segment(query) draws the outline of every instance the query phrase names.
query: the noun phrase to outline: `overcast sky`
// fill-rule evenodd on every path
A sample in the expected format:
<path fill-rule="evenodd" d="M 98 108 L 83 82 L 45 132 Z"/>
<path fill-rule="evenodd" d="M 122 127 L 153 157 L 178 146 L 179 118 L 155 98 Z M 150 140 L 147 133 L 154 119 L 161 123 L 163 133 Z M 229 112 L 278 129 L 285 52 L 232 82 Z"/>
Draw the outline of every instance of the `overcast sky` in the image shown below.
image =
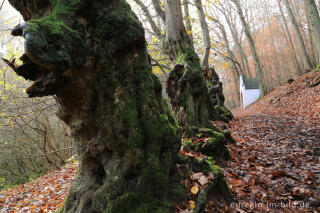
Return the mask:
<path fill-rule="evenodd" d="M 17 10 L 14 9 L 8 2 L 7 0 L 4 5 L 4 7 L 3 7 L 1 12 L 6 20 L 10 20 L 10 23 L 13 18 L 14 22 L 23 22 L 23 20 Z"/>

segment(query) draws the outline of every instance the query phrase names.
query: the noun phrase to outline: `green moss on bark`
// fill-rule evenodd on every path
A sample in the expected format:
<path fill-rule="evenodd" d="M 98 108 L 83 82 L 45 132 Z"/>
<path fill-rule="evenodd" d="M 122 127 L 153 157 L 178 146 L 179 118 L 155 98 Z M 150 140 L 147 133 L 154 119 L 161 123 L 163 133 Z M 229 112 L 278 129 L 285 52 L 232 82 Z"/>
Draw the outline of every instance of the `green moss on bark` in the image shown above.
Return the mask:
<path fill-rule="evenodd" d="M 40 11 L 50 11 L 49 16 L 44 13 L 42 17 L 28 21 L 23 31 L 27 55 L 35 64 L 44 69 L 44 76 L 53 81 L 59 79 L 63 82 L 62 86 L 53 90 L 60 106 L 59 117 L 69 125 L 77 143 L 80 161 L 78 175 L 71 187 L 69 195 L 61 212 L 98 212 L 173 212 L 173 204 L 179 201 L 183 192 L 180 185 L 180 176 L 177 170 L 177 154 L 180 148 L 179 133 L 180 129 L 161 95 L 161 83 L 152 73 L 151 68 L 147 63 L 147 54 L 143 28 L 125 0 L 96 1 L 78 0 L 49 0 L 49 7 Z M 200 68 L 199 60 L 193 49 L 187 44 L 181 54 L 181 60 L 187 64 L 182 85 L 186 95 L 181 97 L 181 103 L 185 100 L 185 110 L 194 114 L 187 121 L 191 127 L 210 126 L 206 106 L 207 97 L 203 93 L 206 87 L 200 72 L 193 71 Z M 210 144 L 220 143 L 221 137 L 217 132 L 212 134 L 216 137 Z M 196 164 L 204 166 L 203 160 L 196 160 Z"/>

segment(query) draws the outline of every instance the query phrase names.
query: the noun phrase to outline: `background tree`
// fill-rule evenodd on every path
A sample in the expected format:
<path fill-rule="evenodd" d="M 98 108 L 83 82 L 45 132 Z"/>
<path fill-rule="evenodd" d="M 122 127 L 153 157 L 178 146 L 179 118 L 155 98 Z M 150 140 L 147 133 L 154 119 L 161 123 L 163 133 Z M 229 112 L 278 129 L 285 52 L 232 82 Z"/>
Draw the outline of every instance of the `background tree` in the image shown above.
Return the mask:
<path fill-rule="evenodd" d="M 302 71 L 297 58 L 294 45 L 292 39 L 291 35 L 286 19 L 281 5 L 280 0 L 277 0 L 278 5 L 279 9 L 283 22 L 284 28 L 286 35 L 286 37 L 290 46 L 291 52 L 292 52 L 292 56 L 296 66 L 297 74 L 300 75 L 302 74 Z"/>
<path fill-rule="evenodd" d="M 318 52 L 318 56 L 320 57 L 320 20 L 318 10 L 314 1 L 315 0 L 304 0 L 304 2 L 306 6 L 307 10 L 309 13 L 312 25 L 312 31 L 314 35 L 315 40 Z M 319 58 L 317 62 L 319 65 L 320 60 Z"/>
<path fill-rule="evenodd" d="M 291 8 L 289 4 L 288 0 L 283 0 L 283 2 L 287 10 L 289 18 L 292 24 L 295 34 L 297 38 L 300 50 L 302 54 L 302 56 L 304 60 L 305 65 L 307 70 L 311 70 L 312 66 L 313 67 L 310 59 L 308 54 L 303 40 L 302 35 L 295 17 Z"/>
<path fill-rule="evenodd" d="M 246 21 L 245 20 L 241 6 L 239 0 L 232 0 L 236 7 L 246 36 L 247 40 L 248 41 L 252 56 L 253 56 L 255 69 L 259 80 L 260 96 L 262 96 L 263 97 L 265 93 L 265 85 L 262 68 L 261 66 L 259 57 L 257 53 L 253 39 L 248 25 Z"/>

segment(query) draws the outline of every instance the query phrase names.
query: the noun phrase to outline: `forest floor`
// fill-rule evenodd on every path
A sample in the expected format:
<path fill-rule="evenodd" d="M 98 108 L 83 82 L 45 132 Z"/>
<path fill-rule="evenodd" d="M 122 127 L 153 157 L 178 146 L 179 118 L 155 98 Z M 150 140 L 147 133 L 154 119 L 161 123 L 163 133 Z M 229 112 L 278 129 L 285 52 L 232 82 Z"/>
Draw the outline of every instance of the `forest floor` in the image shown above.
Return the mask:
<path fill-rule="evenodd" d="M 61 207 L 68 192 L 71 184 L 76 174 L 77 162 L 72 160 L 65 165 L 65 166 L 51 172 L 37 179 L 25 184 L 0 192 L 0 213 L 42 213 L 47 212 L 54 213 L 57 209 Z"/>
<path fill-rule="evenodd" d="M 283 85 L 243 111 L 238 110 L 232 111 L 236 118 L 228 124 L 236 142 L 229 145 L 231 159 L 223 169 L 229 186 L 238 203 L 234 203 L 227 207 L 219 208 L 221 212 L 320 212 L 320 99 L 320 85 L 313 84 L 320 80 L 320 72 L 304 75 L 292 83 Z M 69 162 L 67 165 L 31 182 L 0 192 L 0 213 L 15 212 L 53 212 L 61 206 L 76 172 L 76 162 Z M 218 212 L 215 207 L 217 203 L 208 201 L 205 212 Z M 192 212 L 185 209 L 183 212 Z"/>
<path fill-rule="evenodd" d="M 320 212 L 320 113 L 320 85 L 314 84 L 320 80 L 320 72 L 305 74 L 292 83 L 283 85 L 243 111 L 234 110 L 235 119 L 229 125 L 236 143 L 229 146 L 232 159 L 226 168 L 225 172 L 229 183 L 238 203 L 235 207 L 245 212 Z"/>

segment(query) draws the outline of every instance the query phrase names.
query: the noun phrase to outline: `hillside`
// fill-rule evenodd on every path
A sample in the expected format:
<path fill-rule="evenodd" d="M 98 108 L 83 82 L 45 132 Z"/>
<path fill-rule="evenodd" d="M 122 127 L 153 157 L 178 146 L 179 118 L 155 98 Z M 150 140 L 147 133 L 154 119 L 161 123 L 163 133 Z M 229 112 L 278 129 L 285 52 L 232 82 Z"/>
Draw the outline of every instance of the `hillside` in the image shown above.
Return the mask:
<path fill-rule="evenodd" d="M 320 78 L 320 72 L 306 74 L 290 84 L 288 83 L 278 88 L 243 111 L 238 110 L 234 111 L 235 119 L 229 124 L 237 144 L 230 146 L 232 154 L 232 160 L 226 169 L 226 173 L 234 194 L 240 206 L 236 206 L 240 211 L 275 212 L 319 212 L 320 202 L 320 193 L 319 189 L 320 181 L 320 124 L 319 120 L 320 114 L 320 85 L 316 85 Z"/>
<path fill-rule="evenodd" d="M 280 115 L 295 116 L 299 116 L 304 117 L 309 119 L 307 120 L 318 122 L 320 115 L 320 98 L 319 94 L 320 90 L 320 85 L 315 86 L 320 80 L 320 72 L 311 72 L 304 75 L 295 80 L 291 84 L 287 83 L 281 86 L 274 90 L 258 101 L 246 108 L 246 110 L 242 111 L 237 110 L 233 111 L 233 115 L 246 115 L 260 113 L 275 115 L 274 114 Z"/>

